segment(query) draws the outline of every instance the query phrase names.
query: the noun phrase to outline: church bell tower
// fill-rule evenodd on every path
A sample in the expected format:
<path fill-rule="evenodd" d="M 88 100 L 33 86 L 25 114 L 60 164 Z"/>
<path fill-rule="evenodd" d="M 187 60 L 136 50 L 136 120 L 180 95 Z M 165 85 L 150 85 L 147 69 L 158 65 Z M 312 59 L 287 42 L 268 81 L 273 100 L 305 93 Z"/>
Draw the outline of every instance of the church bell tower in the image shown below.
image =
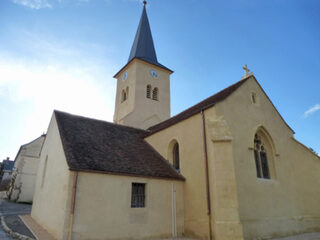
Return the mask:
<path fill-rule="evenodd" d="M 163 121 L 170 117 L 170 76 L 173 72 L 158 62 L 155 50 L 149 23 L 146 10 L 146 1 L 144 1 L 143 10 L 134 41 L 131 50 L 127 64 L 113 77 L 117 79 L 117 88 L 115 108 L 114 118 L 114 122 L 120 124 L 145 129 Z"/>

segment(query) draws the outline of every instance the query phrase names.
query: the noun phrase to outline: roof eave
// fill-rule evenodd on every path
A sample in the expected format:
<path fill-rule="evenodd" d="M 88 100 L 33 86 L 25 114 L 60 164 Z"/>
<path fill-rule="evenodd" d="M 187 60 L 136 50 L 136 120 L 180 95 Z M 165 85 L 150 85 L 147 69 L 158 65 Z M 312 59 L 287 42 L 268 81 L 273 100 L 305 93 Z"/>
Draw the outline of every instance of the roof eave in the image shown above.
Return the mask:
<path fill-rule="evenodd" d="M 142 59 L 138 57 L 135 57 L 133 58 L 124 65 L 125 66 L 121 68 L 113 77 L 114 78 L 116 78 L 128 65 L 136 59 L 138 59 L 145 62 L 155 66 L 163 69 L 170 72 L 171 75 L 174 71 L 173 71 L 170 69 L 166 67 L 157 65 L 157 64 L 151 62 L 144 59 Z"/>
<path fill-rule="evenodd" d="M 185 181 L 186 179 L 181 175 L 178 177 L 169 177 L 153 176 L 149 175 L 133 174 L 117 172 L 104 171 L 100 170 L 84 169 L 80 169 L 69 167 L 70 172 L 71 171 L 84 172 L 90 173 L 105 174 L 123 176 L 134 177 L 147 178 L 162 179 L 166 180 L 170 180 Z"/>

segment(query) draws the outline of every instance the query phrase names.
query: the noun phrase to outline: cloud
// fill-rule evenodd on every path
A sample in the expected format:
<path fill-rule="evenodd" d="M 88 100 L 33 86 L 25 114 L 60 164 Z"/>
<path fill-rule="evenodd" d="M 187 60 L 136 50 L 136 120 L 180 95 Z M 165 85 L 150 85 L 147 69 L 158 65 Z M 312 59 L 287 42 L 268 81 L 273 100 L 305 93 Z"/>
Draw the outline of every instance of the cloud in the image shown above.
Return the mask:
<path fill-rule="evenodd" d="M 0 139 L 0 149 L 1 157 L 10 156 L 14 156 L 20 145 L 30 141 L 34 139 L 47 130 L 50 118 L 54 109 L 60 110 L 84 116 L 111 121 L 113 116 L 116 82 L 112 77 L 114 71 L 106 66 L 96 66 L 97 62 L 82 64 L 71 63 L 43 62 L 36 60 L 28 60 L 20 58 L 9 58 L 6 56 L 2 56 L 0 51 L 0 115 L 3 116 L 0 120 L 0 132 L 7 138 Z"/>
<path fill-rule="evenodd" d="M 39 9 L 46 8 L 50 8 L 53 6 L 46 0 L 12 0 L 13 3 L 17 4 L 33 9 L 37 10 Z"/>
<path fill-rule="evenodd" d="M 306 118 L 312 114 L 313 114 L 318 111 L 320 110 L 320 104 L 315 104 L 315 105 L 306 111 L 305 110 L 304 117 L 305 118 Z"/>

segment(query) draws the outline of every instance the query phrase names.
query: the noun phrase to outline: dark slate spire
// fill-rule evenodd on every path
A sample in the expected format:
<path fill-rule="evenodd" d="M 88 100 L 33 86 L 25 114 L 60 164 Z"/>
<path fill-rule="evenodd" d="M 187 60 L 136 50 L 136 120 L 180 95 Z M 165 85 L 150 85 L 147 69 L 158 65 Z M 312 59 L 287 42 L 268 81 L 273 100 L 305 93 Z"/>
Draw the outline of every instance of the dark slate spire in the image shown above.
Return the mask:
<path fill-rule="evenodd" d="M 114 75 L 115 78 L 133 59 L 137 58 L 155 65 L 165 69 L 173 73 L 173 71 L 159 63 L 157 59 L 152 36 L 148 19 L 145 6 L 147 1 L 143 1 L 144 5 L 141 17 L 136 34 L 133 45 L 132 46 L 129 58 L 127 64 Z"/>
<path fill-rule="evenodd" d="M 146 61 L 154 64 L 159 65 L 157 59 L 153 41 L 149 23 L 146 11 L 146 3 L 144 0 L 144 4 L 142 13 L 140 21 L 138 27 L 133 45 L 130 54 L 128 61 L 129 62 L 134 58 L 139 58 Z"/>

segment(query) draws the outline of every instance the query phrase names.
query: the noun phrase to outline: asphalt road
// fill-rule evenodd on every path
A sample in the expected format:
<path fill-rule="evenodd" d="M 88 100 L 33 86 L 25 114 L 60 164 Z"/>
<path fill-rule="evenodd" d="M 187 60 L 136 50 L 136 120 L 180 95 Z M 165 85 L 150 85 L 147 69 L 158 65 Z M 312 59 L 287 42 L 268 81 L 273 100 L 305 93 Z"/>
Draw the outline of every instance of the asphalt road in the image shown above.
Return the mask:
<path fill-rule="evenodd" d="M 31 214 L 31 209 L 32 205 L 28 204 L 15 203 L 6 201 L 7 200 L 0 199 L 0 216 L 17 215 Z"/>
<path fill-rule="evenodd" d="M 0 216 L 20 215 L 25 214 L 30 214 L 31 210 L 31 205 L 29 204 L 20 204 L 8 202 L 2 199 L 0 199 Z M 5 233 L 1 227 L 0 228 L 0 240 L 14 240 L 14 239 L 10 237 Z"/>

